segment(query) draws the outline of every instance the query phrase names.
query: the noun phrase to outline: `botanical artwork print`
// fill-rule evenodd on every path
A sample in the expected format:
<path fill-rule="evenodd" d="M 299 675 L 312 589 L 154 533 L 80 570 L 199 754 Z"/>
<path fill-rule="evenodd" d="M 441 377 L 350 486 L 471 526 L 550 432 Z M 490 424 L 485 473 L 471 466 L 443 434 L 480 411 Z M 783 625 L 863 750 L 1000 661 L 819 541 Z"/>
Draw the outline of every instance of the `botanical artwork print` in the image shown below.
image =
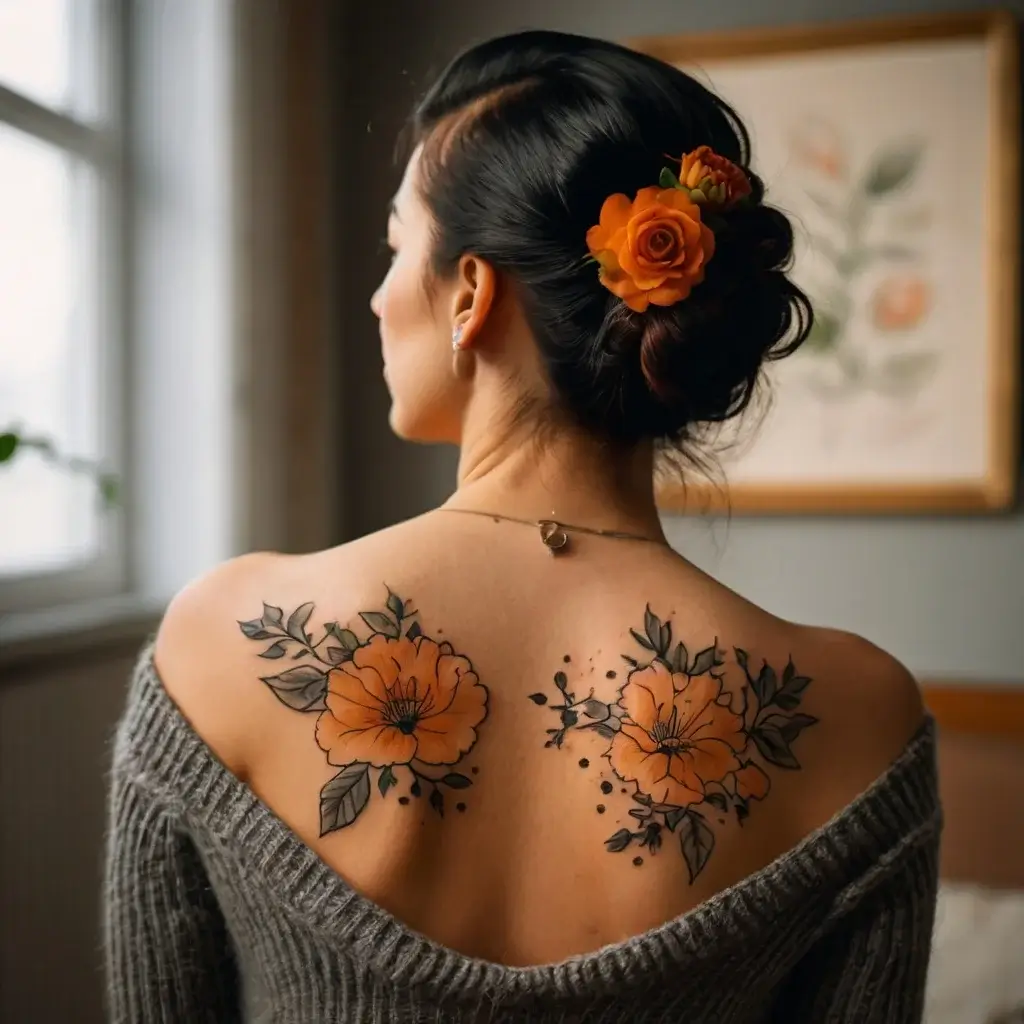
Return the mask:
<path fill-rule="evenodd" d="M 545 747 L 561 750 L 571 731 L 591 730 L 608 742 L 604 755 L 635 806 L 627 812 L 636 824 L 616 831 L 604 841 L 609 852 L 643 849 L 654 855 L 670 837 L 676 838 L 692 883 L 707 864 L 716 843 L 711 821 L 731 811 L 741 825 L 749 815 L 751 802 L 765 799 L 772 783 L 764 765 L 793 770 L 801 766 L 791 747 L 803 730 L 818 720 L 798 709 L 811 678 L 799 674 L 790 658 L 780 675 L 766 660 L 755 673 L 746 650 L 733 648 L 733 657 L 746 678 L 736 693 L 726 688 L 723 676 L 725 658 L 717 643 L 690 656 L 684 642 L 674 642 L 672 623 L 660 620 L 648 607 L 643 630 L 629 630 L 642 655 L 622 655 L 630 669 L 614 700 L 607 702 L 594 697 L 594 690 L 579 695 L 564 670 L 554 674 L 554 703 L 541 691 L 530 695 L 530 701 L 558 714 L 558 726 L 547 728 Z M 615 787 L 603 781 L 602 792 L 609 795 Z"/>
<path fill-rule="evenodd" d="M 282 608 L 264 603 L 262 618 L 238 622 L 242 633 L 251 640 L 270 643 L 258 656 L 273 662 L 286 658 L 302 663 L 260 678 L 283 704 L 296 711 L 317 715 L 315 737 L 329 764 L 340 769 L 320 792 L 320 836 L 353 824 L 368 804 L 375 790 L 385 800 L 393 788 L 403 792 L 396 797 L 402 805 L 426 795 L 430 807 L 443 818 L 446 791 L 469 789 L 473 779 L 452 769 L 473 749 L 488 709 L 488 693 L 467 657 L 455 651 L 451 643 L 433 639 L 422 632 L 414 607 L 388 589 L 385 609 L 359 612 L 364 637 L 334 621 L 324 623 L 317 640 L 308 629 L 315 605 L 307 601 L 286 616 Z M 465 811 L 466 803 L 459 801 L 455 809 Z"/>
<path fill-rule="evenodd" d="M 877 143 L 860 169 L 853 169 L 848 146 L 838 126 L 824 117 L 808 116 L 790 132 L 791 181 L 801 224 L 810 232 L 809 246 L 815 257 L 801 282 L 807 288 L 816 310 L 811 334 L 800 352 L 816 369 L 806 380 L 820 399 L 833 402 L 867 390 L 894 401 L 917 394 L 938 367 L 939 351 L 919 341 L 918 330 L 927 323 L 933 302 L 933 286 L 923 267 L 929 246 L 933 246 L 931 209 L 917 193 L 921 170 L 929 154 L 926 140 L 916 137 L 893 137 Z M 856 333 L 867 327 L 876 345 L 856 344 Z"/>

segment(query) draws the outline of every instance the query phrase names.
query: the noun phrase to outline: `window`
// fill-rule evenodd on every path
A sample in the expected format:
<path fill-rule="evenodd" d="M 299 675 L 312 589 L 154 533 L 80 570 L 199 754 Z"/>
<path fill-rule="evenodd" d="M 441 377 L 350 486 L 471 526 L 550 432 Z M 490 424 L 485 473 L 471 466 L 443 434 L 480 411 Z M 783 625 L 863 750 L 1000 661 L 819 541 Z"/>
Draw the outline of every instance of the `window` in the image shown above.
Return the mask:
<path fill-rule="evenodd" d="M 41 443 L 0 464 L 0 647 L 157 614 L 170 596 L 187 581 L 245 546 L 240 539 L 247 526 L 236 495 L 246 483 L 249 426 L 245 378 L 236 353 L 237 256 L 236 211 L 247 178 L 237 173 L 236 40 L 244 13 L 266 7 L 223 0 L 171 0 L 154 3 L 125 0 L 0 0 L 0 434 L 13 425 Z M 106 509 L 94 478 L 54 464 L 53 453 L 107 467 L 120 478 L 118 506 Z"/>
<path fill-rule="evenodd" d="M 105 513 L 95 482 L 84 474 L 69 472 L 46 457 L 47 444 L 66 456 L 113 464 L 120 462 L 118 430 L 124 391 L 118 378 L 124 333 L 121 317 L 124 277 L 121 93 L 123 44 L 117 0 L 0 0 L 0 297 L 0 431 L 13 427 L 36 442 L 0 468 L 0 611 L 7 612 L 115 592 L 123 584 L 124 564 L 120 517 Z"/>

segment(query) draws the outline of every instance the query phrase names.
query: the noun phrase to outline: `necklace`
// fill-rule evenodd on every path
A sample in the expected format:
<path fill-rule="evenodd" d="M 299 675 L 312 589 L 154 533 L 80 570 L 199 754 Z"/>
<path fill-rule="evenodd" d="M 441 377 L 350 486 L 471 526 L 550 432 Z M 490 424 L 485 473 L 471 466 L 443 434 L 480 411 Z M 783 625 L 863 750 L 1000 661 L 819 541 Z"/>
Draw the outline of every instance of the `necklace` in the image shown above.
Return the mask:
<path fill-rule="evenodd" d="M 666 543 L 663 539 L 621 531 L 594 528 L 564 523 L 551 519 L 536 520 L 516 517 L 483 510 L 442 506 L 437 511 L 482 516 L 534 527 L 539 531 L 541 541 L 552 555 L 564 554 L 570 550 L 569 534 L 575 532 L 612 539 L 635 541 L 662 545 Z"/>

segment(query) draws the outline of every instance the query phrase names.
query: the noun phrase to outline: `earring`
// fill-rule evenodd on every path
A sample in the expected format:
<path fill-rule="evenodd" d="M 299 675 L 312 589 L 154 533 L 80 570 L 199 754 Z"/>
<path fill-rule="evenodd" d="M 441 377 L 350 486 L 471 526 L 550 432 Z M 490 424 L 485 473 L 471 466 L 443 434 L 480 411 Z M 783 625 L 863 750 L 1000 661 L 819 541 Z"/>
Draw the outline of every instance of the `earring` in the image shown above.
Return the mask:
<path fill-rule="evenodd" d="M 463 324 L 456 324 L 453 329 L 452 334 L 452 346 L 454 351 L 458 351 L 461 347 L 461 343 L 463 331 Z"/>

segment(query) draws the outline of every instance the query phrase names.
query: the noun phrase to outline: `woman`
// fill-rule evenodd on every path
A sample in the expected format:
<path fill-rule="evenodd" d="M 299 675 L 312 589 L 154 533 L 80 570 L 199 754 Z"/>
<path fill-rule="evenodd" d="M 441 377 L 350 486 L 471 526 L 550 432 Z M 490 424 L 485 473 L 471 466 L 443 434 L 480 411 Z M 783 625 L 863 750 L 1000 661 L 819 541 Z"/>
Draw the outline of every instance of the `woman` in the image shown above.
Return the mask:
<path fill-rule="evenodd" d="M 139 666 L 116 744 L 106 897 L 109 992 L 115 1021 L 501 1021 L 906 1022 L 920 1019 L 935 892 L 939 825 L 932 728 L 907 670 L 861 638 L 779 620 L 703 574 L 667 545 L 651 493 L 655 449 L 702 460 L 702 433 L 746 408 L 766 361 L 792 352 L 809 330 L 808 302 L 786 276 L 793 233 L 750 170 L 748 136 L 733 112 L 683 72 L 602 41 L 538 31 L 494 40 L 459 55 L 421 103 L 412 122 L 414 147 L 388 221 L 391 268 L 374 296 L 394 431 L 408 439 L 461 446 L 456 493 L 436 511 L 333 550 L 303 556 L 251 555 L 224 565 L 180 594 Z"/>

